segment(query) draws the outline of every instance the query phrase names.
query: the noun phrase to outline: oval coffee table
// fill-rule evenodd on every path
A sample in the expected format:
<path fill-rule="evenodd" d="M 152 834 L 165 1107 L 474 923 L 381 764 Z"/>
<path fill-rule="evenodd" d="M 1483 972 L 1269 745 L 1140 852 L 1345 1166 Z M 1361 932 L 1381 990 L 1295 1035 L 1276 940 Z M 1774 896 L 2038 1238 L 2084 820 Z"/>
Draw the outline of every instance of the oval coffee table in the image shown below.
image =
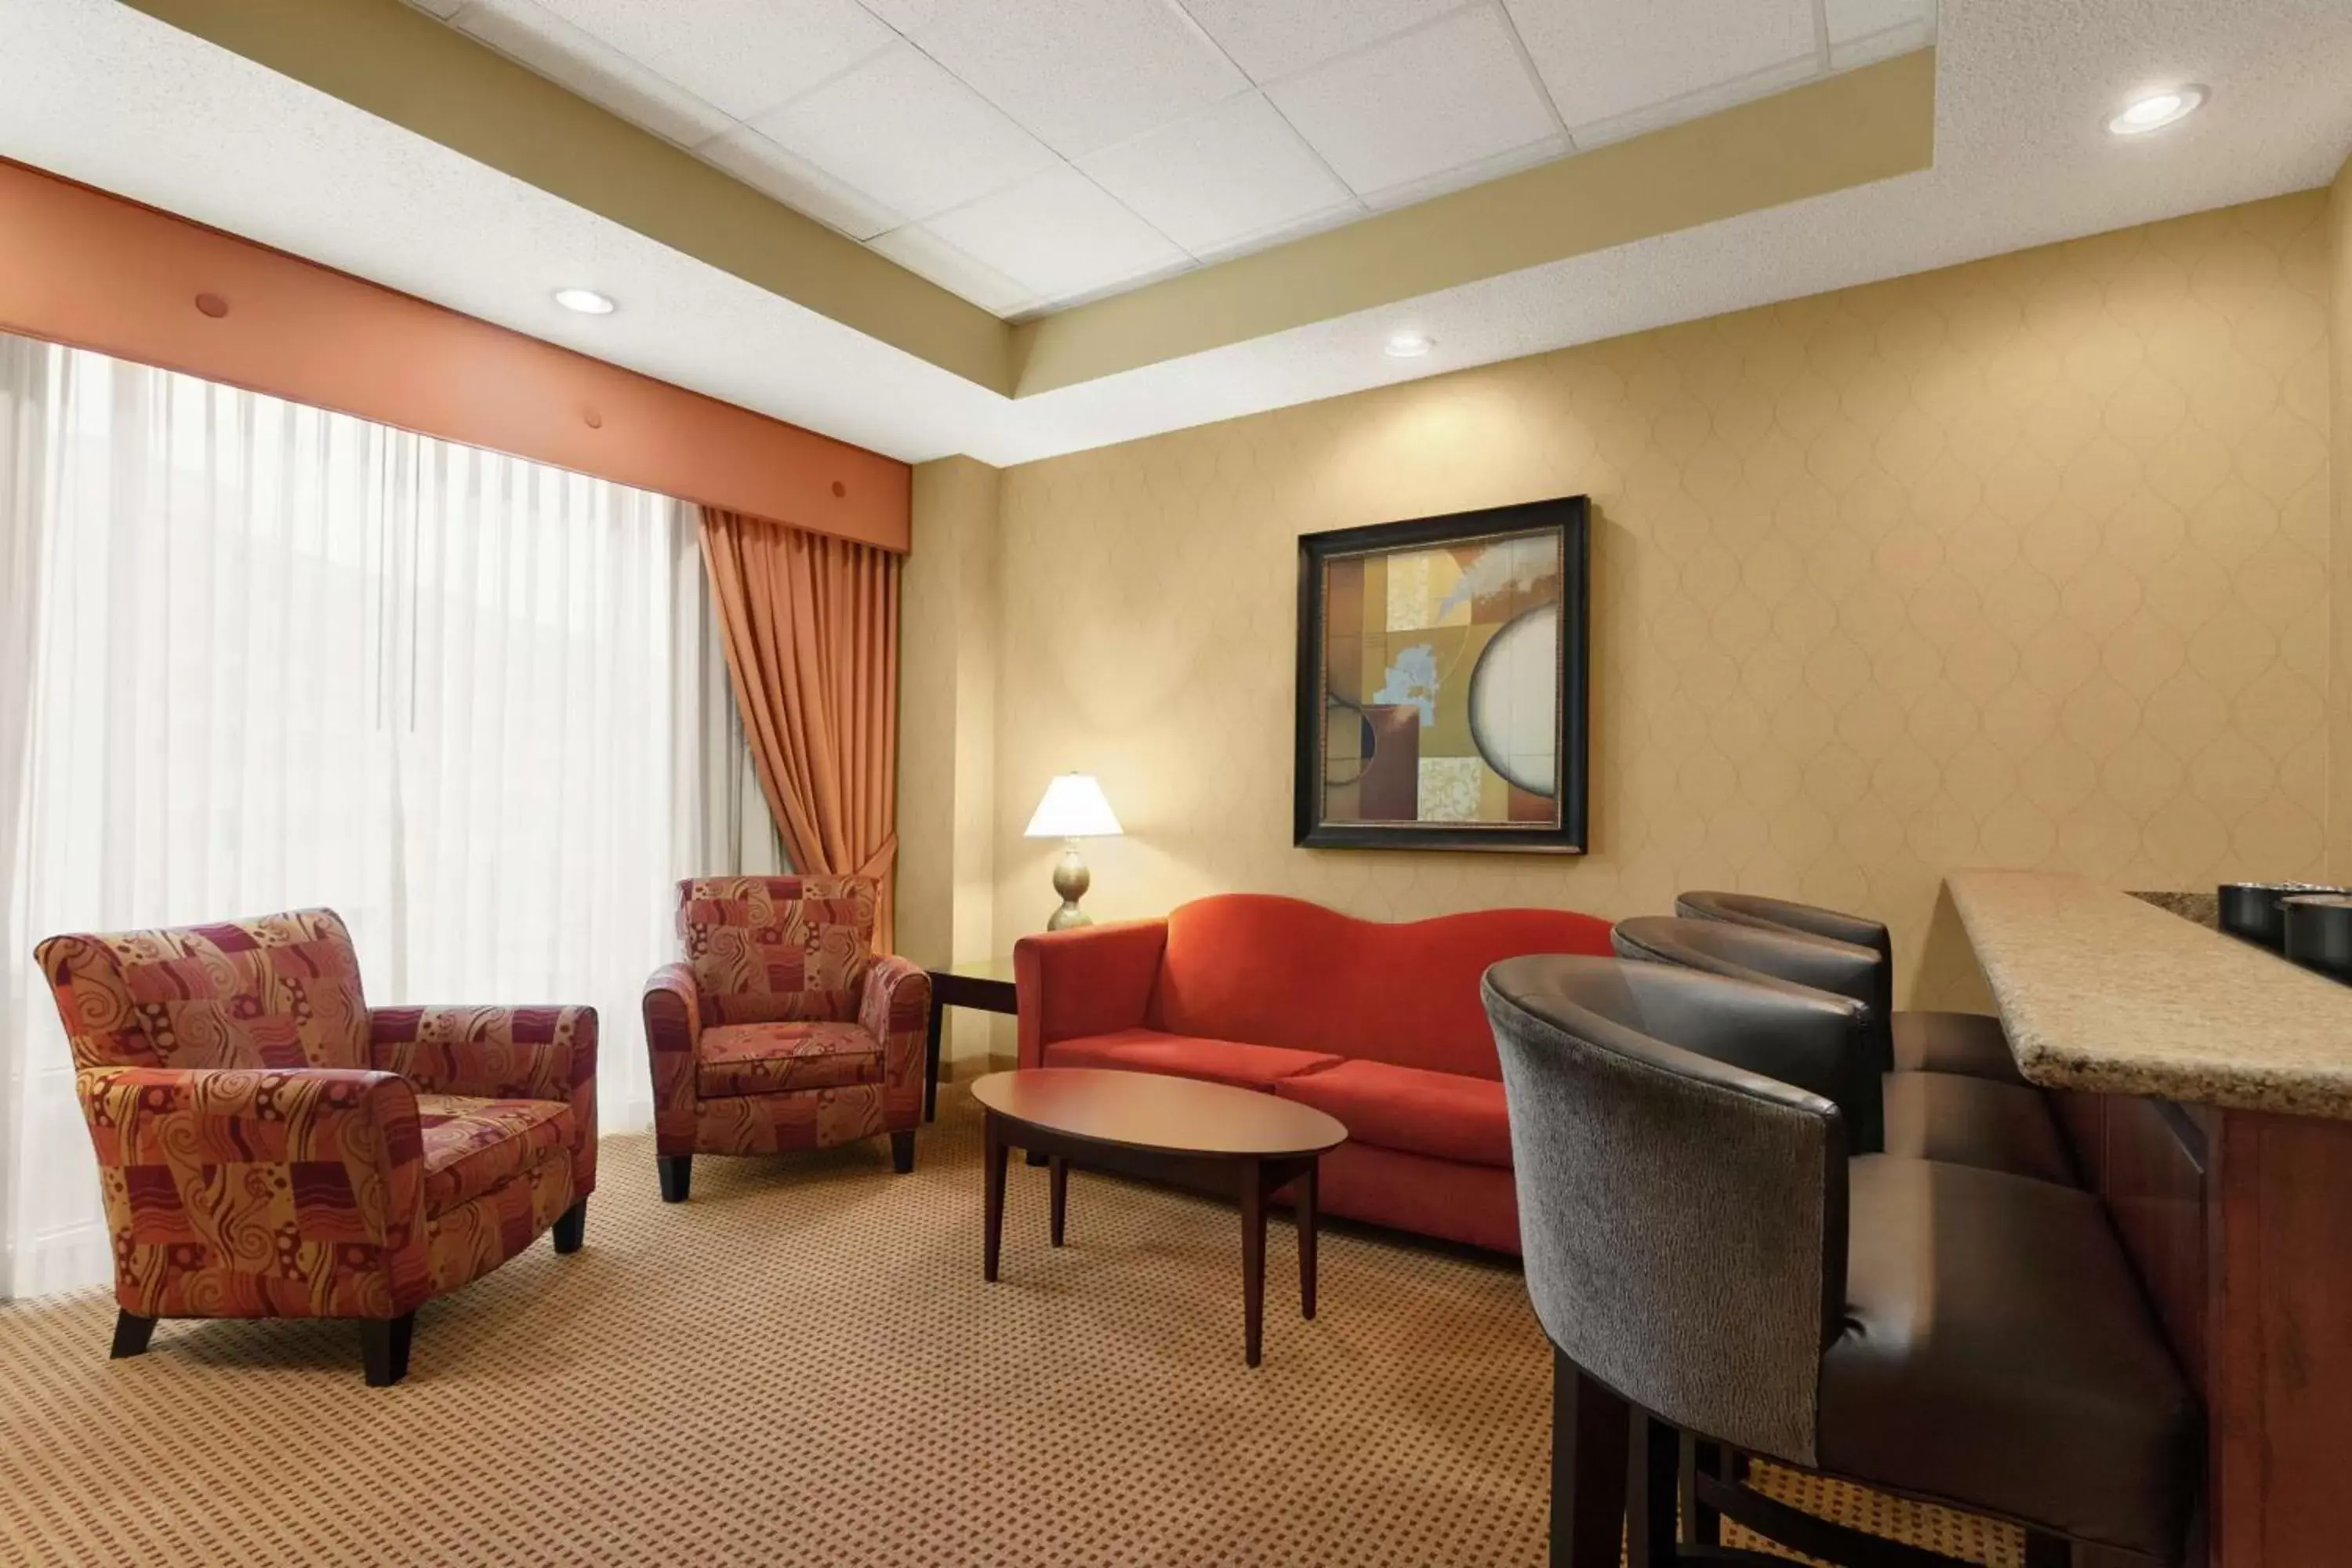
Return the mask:
<path fill-rule="evenodd" d="M 1346 1140 L 1345 1126 L 1326 1113 L 1266 1093 L 1165 1075 L 1109 1069 L 1042 1068 L 989 1074 L 974 1081 L 972 1092 L 986 1111 L 984 1279 L 998 1279 L 1007 1156 L 1013 1145 L 1046 1156 L 1050 1171 L 1052 1246 L 1063 1245 L 1069 1166 L 1128 1174 L 1238 1198 L 1241 1208 L 1246 1364 L 1257 1367 L 1261 1358 L 1266 1199 L 1296 1180 L 1302 1317 L 1315 1317 L 1317 1183 L 1319 1156 Z"/>

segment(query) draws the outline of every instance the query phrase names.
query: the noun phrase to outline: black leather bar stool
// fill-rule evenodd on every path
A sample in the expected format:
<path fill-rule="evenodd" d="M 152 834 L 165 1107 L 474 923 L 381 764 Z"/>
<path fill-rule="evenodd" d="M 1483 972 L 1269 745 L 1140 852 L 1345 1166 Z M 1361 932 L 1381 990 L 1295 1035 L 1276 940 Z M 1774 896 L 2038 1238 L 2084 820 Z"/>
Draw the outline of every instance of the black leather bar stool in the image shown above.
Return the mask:
<path fill-rule="evenodd" d="M 2157 1331 L 2098 1201 L 2089 1194 L 1989 1170 L 1884 1155 L 1848 1156 L 1843 1117 L 1817 1085 L 1843 1083 L 1853 1039 L 1852 1009 L 1833 999 L 1657 963 L 1538 955 L 1495 964 L 1481 986 L 1504 1070 L 1529 1297 L 1556 1352 L 1552 1563 L 1556 1568 L 1604 1568 L 1618 1562 L 1620 1521 L 1633 1568 L 1684 1562 L 1780 1562 L 1706 1543 L 1710 1521 L 1726 1517 L 1795 1550 L 1854 1568 L 1924 1568 L 1953 1560 L 1838 1526 L 1770 1500 L 1723 1475 L 1683 1471 L 1679 1453 L 1697 1442 L 2017 1523 L 2026 1531 L 2028 1568 L 2068 1563 L 2074 1542 L 2178 1563 L 2199 1462 L 2200 1417 Z M 1692 1507 L 1678 1508 L 1677 1479 L 1687 1474 Z"/>
<path fill-rule="evenodd" d="M 1791 985 L 1834 996 L 1859 1013 L 1856 1026 L 1881 1092 L 1874 1117 L 1847 1119 L 1850 1147 L 1857 1153 L 1883 1152 L 1972 1165 L 2074 1186 L 2078 1178 L 2056 1121 L 2041 1092 L 2024 1084 L 1943 1072 L 1886 1070 L 1895 1055 L 1886 1016 L 1874 1005 L 1884 966 L 1872 950 L 1832 939 L 1725 921 L 1658 916 L 1628 918 L 1612 930 L 1612 944 L 1621 956 L 1671 963 L 1769 985 Z"/>
<path fill-rule="evenodd" d="M 1896 1070 L 1948 1072 L 2023 1083 L 1998 1017 L 1976 1013 L 1893 1009 L 1894 971 L 1890 932 L 1884 923 L 1861 916 L 1794 901 L 1748 894 L 1715 891 L 1680 893 L 1675 901 L 1676 914 L 1820 936 L 1870 949 L 1879 956 L 1881 991 L 1871 1000 L 1888 1016 Z"/>

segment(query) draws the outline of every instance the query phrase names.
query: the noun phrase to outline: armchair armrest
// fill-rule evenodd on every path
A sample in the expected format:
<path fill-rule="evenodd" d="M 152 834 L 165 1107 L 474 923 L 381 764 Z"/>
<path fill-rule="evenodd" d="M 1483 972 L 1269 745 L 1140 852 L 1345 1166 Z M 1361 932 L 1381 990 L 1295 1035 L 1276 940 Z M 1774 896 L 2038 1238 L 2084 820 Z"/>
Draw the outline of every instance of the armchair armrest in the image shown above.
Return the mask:
<path fill-rule="evenodd" d="M 599 1019 L 593 1007 L 583 1005 L 432 1005 L 370 1008 L 370 1056 L 376 1069 L 398 1074 L 422 1091 L 481 1098 L 556 1100 L 570 1104 L 573 1117 L 574 1198 L 584 1198 L 593 1191 L 597 1133 L 594 1090 Z"/>
<path fill-rule="evenodd" d="M 1167 941 L 1167 921 L 1160 919 L 1072 929 L 1021 938 L 1014 948 L 1020 1067 L 1043 1066 L 1045 1047 L 1055 1041 L 1145 1026 Z"/>
<path fill-rule="evenodd" d="M 117 1255 L 117 1301 L 138 1315 L 287 1315 L 391 1318 L 410 1310 L 432 1291 L 423 1195 L 423 1152 L 415 1090 L 394 1074 L 353 1068 L 89 1068 L 77 1074 L 77 1089 L 101 1168 L 103 1195 Z"/>
<path fill-rule="evenodd" d="M 655 971 L 646 983 L 641 1002 L 651 1077 L 658 1152 L 665 1155 L 693 1153 L 697 1110 L 695 1057 L 701 1026 L 698 991 L 690 964 L 677 961 Z"/>
<path fill-rule="evenodd" d="M 921 1119 L 931 985 L 929 973 L 908 958 L 894 955 L 879 958 L 866 973 L 857 1023 L 883 1046 L 885 1119 L 893 1131 L 914 1128 Z"/>
<path fill-rule="evenodd" d="M 398 1074 L 426 1091 L 497 1099 L 568 1100 L 576 1085 L 593 1082 L 598 1027 L 596 1010 L 588 1006 L 431 1006 L 370 1008 L 370 1056 L 376 1069 Z"/>

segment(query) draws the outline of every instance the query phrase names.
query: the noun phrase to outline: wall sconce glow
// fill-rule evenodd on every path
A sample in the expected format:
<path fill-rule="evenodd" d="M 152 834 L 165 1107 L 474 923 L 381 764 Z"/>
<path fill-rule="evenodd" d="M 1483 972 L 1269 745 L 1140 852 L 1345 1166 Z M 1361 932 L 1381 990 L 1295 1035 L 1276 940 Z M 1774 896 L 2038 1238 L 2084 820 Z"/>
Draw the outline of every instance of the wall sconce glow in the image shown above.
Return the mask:
<path fill-rule="evenodd" d="M 553 297 L 557 302 L 567 309 L 580 313 L 601 316 L 613 313 L 616 308 L 615 302 L 609 297 L 596 291 L 582 288 L 567 288 L 555 290 Z"/>
<path fill-rule="evenodd" d="M 1434 340 L 1426 334 L 1416 331 L 1401 331 L 1391 335 L 1386 342 L 1383 352 L 1391 358 L 1416 358 L 1428 354 L 1434 346 Z"/>
<path fill-rule="evenodd" d="M 2116 136 L 2137 136 L 2174 124 L 2198 110 L 2206 100 L 2206 89 L 2199 86 L 2185 86 L 2149 92 L 2136 98 L 2107 121 L 2106 129 Z"/>

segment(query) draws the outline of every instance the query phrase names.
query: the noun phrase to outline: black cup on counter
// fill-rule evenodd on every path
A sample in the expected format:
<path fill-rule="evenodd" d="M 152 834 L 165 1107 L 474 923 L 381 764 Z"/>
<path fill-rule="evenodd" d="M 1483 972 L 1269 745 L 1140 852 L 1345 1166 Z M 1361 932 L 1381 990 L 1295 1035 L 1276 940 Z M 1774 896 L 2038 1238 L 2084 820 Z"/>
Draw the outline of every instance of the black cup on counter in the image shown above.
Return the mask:
<path fill-rule="evenodd" d="M 2287 918 L 2280 900 L 2289 897 L 2326 895 L 2342 897 L 2352 889 L 2323 884 L 2294 882 L 2247 883 L 2221 884 L 2219 889 L 2218 923 L 2222 931 L 2276 951 L 2284 951 L 2287 941 Z"/>
<path fill-rule="evenodd" d="M 2352 895 L 2311 893 L 2288 895 L 2279 900 L 2284 921 L 2284 954 L 2291 962 L 2340 980 L 2352 982 Z"/>

